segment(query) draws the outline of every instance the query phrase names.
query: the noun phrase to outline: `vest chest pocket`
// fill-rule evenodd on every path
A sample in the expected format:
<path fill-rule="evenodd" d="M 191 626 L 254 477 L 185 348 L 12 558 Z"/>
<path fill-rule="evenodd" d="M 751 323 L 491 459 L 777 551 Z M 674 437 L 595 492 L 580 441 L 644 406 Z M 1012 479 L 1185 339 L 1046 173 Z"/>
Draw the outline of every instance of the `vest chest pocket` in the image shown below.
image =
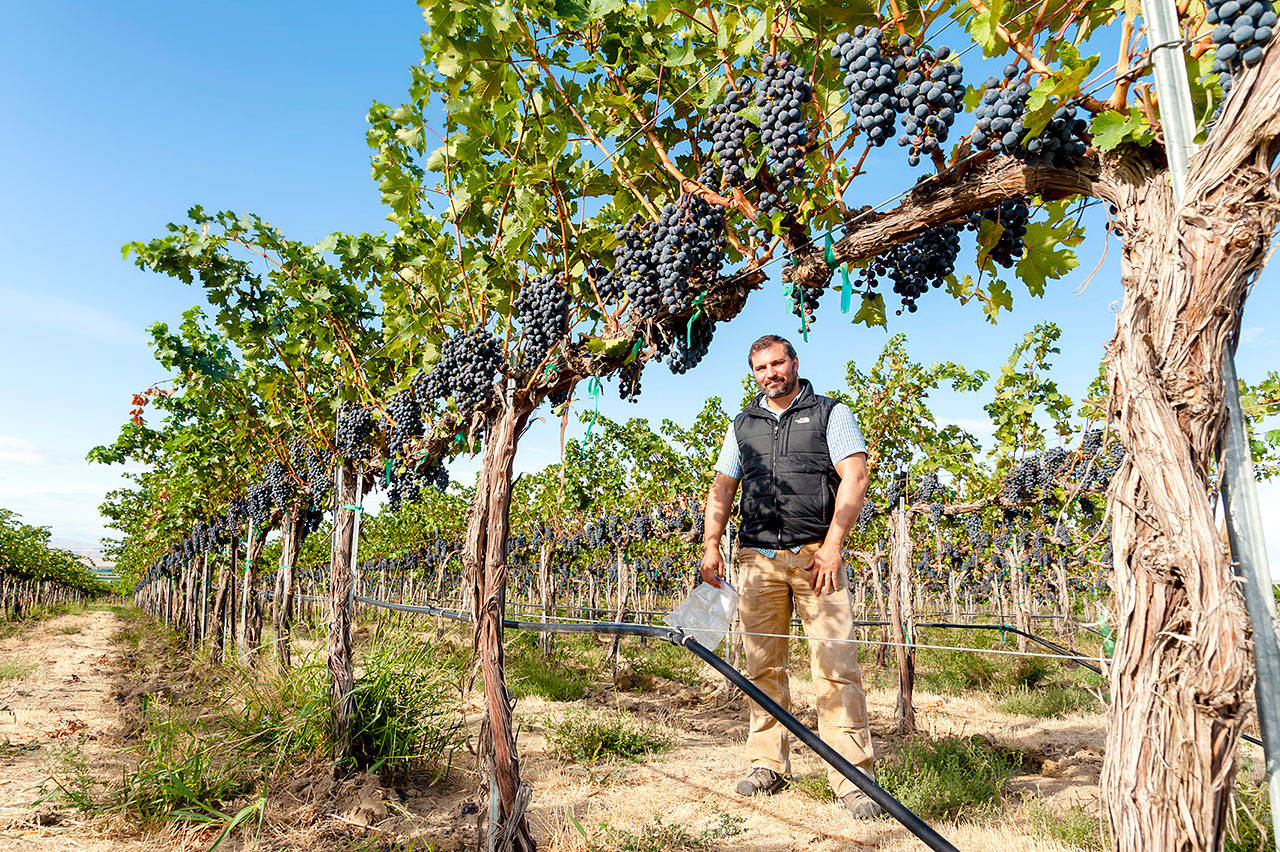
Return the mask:
<path fill-rule="evenodd" d="M 828 453 L 825 430 L 817 417 L 805 416 L 790 421 L 784 431 L 781 451 L 783 455 L 810 456 L 826 456 Z"/>

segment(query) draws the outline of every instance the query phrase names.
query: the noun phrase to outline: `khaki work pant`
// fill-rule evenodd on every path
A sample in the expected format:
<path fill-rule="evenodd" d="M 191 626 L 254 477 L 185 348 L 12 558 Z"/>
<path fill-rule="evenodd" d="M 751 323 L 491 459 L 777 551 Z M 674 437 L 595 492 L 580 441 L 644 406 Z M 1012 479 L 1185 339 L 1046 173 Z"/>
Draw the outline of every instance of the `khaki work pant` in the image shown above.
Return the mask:
<path fill-rule="evenodd" d="M 809 587 L 810 572 L 805 570 L 819 546 L 816 542 L 793 552 L 783 549 L 772 559 L 751 548 L 742 548 L 739 555 L 739 613 L 744 630 L 743 643 L 749 680 L 784 708 L 790 711 L 790 695 L 787 670 L 788 638 L 793 608 L 799 614 L 806 636 L 849 640 L 854 638 L 852 603 L 846 575 L 841 570 L 838 589 L 820 597 Z M 817 707 L 819 736 L 847 760 L 871 774 L 874 757 L 864 691 L 854 643 L 808 640 Z M 752 767 L 765 767 L 782 774 L 789 773 L 790 734 L 780 723 L 752 700 L 747 748 Z M 834 768 L 828 767 L 827 779 L 838 798 L 858 789 Z M 771 636 L 755 636 L 751 633 L 775 634 Z"/>

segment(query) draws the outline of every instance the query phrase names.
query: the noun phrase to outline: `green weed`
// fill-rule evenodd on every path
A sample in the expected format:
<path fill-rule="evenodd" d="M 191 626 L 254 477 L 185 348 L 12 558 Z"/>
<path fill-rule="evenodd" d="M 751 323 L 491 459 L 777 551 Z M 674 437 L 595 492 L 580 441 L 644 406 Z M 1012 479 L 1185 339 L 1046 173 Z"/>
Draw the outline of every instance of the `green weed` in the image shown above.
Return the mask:
<path fill-rule="evenodd" d="M 1066 846 L 1088 852 L 1102 852 L 1110 846 L 1106 841 L 1104 824 L 1097 814 L 1092 814 L 1080 805 L 1074 805 L 1064 812 L 1055 812 L 1042 801 L 1035 801 L 1030 806 L 1029 813 L 1031 824 L 1039 835 L 1050 837 Z"/>
<path fill-rule="evenodd" d="M 566 759 L 588 763 L 604 759 L 635 759 L 648 754 L 664 751 L 673 745 L 673 739 L 659 727 L 622 710 L 575 711 L 568 712 L 560 721 L 547 723 L 547 739 L 557 754 Z"/>
<path fill-rule="evenodd" d="M 448 772 L 454 751 L 462 744 L 462 719 L 449 702 L 448 672 L 436 666 L 435 650 L 429 645 L 405 641 L 377 646 L 365 660 L 363 672 L 354 685 L 355 709 L 351 731 L 353 758 L 358 767 L 402 778 L 412 769 L 421 767 L 431 770 L 434 781 Z"/>
<path fill-rule="evenodd" d="M 877 775 L 880 785 L 923 818 L 948 818 L 985 816 L 993 811 L 1006 784 L 1019 770 L 1019 761 L 977 737 L 965 739 L 949 738 L 933 742 L 923 739 L 914 739 L 906 742 L 901 750 L 878 764 Z"/>
<path fill-rule="evenodd" d="M 20 679 L 25 677 L 31 673 L 35 668 L 34 664 L 20 662 L 16 660 L 5 660 L 0 662 L 0 681 Z"/>
<path fill-rule="evenodd" d="M 642 647 L 636 646 L 627 656 L 633 670 L 638 674 L 662 678 L 688 685 L 700 683 L 698 661 L 683 648 L 664 642 L 659 644 Z"/>
<path fill-rule="evenodd" d="M 1097 706 L 1097 700 L 1094 694 L 1074 684 L 1055 683 L 1038 689 L 1020 688 L 1010 692 L 1000 701 L 998 707 L 1003 712 L 1014 715 L 1025 715 L 1041 717 L 1060 717 L 1069 713 Z"/>
<path fill-rule="evenodd" d="M 658 816 L 634 831 L 610 828 L 607 823 L 600 827 L 604 835 L 604 842 L 601 848 L 610 852 L 683 852 L 687 850 L 702 852 L 713 849 L 717 841 L 737 836 L 743 832 L 743 818 L 737 815 L 719 814 L 700 832 L 695 834 L 679 823 L 666 823 Z"/>
<path fill-rule="evenodd" d="M 789 788 L 808 798 L 821 802 L 834 802 L 836 797 L 824 773 L 815 775 L 792 778 L 789 784 Z"/>
<path fill-rule="evenodd" d="M 1267 784 L 1254 784 L 1238 776 L 1233 796 L 1234 812 L 1234 824 L 1228 828 L 1223 846 L 1224 852 L 1259 852 L 1276 848 L 1272 824 Z"/>
<path fill-rule="evenodd" d="M 567 661 L 568 651 L 563 643 L 557 643 L 550 658 L 543 656 L 537 646 L 535 633 L 525 631 L 509 641 L 505 649 L 505 668 L 508 686 L 512 694 L 517 698 L 533 696 L 552 701 L 576 701 L 586 696 L 590 688 L 590 679 L 588 675 Z"/>

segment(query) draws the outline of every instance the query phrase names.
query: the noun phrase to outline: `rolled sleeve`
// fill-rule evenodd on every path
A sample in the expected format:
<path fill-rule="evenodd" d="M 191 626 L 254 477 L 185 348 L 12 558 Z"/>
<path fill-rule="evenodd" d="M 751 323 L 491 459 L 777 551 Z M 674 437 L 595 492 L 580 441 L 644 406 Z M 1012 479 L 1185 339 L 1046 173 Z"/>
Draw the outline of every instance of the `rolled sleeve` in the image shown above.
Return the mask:
<path fill-rule="evenodd" d="M 716 472 L 736 480 L 741 480 L 742 476 L 741 458 L 733 424 L 730 423 L 714 468 Z"/>
<path fill-rule="evenodd" d="M 865 442 L 852 412 L 846 404 L 839 403 L 833 407 L 828 420 L 826 437 L 831 461 L 833 465 L 837 465 L 846 458 L 857 453 L 866 453 Z"/>

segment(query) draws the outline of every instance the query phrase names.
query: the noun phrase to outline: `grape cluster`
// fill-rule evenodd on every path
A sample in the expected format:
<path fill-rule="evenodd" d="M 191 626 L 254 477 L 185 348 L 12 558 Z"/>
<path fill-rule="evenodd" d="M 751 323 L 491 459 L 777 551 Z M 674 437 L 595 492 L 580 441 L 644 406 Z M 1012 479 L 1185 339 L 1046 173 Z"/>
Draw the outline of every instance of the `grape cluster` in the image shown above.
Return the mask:
<path fill-rule="evenodd" d="M 615 265 L 613 276 L 619 280 L 632 303 L 632 311 L 639 317 L 688 312 L 695 292 L 707 288 L 719 274 L 724 261 L 724 211 L 697 196 L 686 195 L 676 202 L 663 206 L 657 221 L 641 226 L 636 216 L 618 233 L 619 243 L 614 249 Z"/>
<path fill-rule="evenodd" d="M 372 457 L 372 449 L 369 443 L 375 428 L 374 418 L 369 410 L 353 402 L 343 402 L 340 408 L 335 436 L 335 442 L 339 455 L 348 459 L 368 459 Z"/>
<path fill-rule="evenodd" d="M 983 220 L 992 221 L 1001 227 L 1000 234 L 988 255 L 992 261 L 1005 268 L 1012 267 L 1025 254 L 1025 236 L 1027 232 L 1030 210 L 1028 202 L 1024 196 L 1003 201 L 995 207 L 971 213 L 966 219 L 966 226 L 971 230 L 978 230 Z"/>
<path fill-rule="evenodd" d="M 443 343 L 440 360 L 432 367 L 425 380 L 423 394 L 430 400 L 453 398 L 460 413 L 467 416 L 485 401 L 492 388 L 496 376 L 502 365 L 502 355 L 500 342 L 481 325 L 471 330 L 454 335 Z"/>
<path fill-rule="evenodd" d="M 288 508 L 294 497 L 295 489 L 285 465 L 280 460 L 273 460 L 266 465 L 264 472 L 265 483 L 270 493 L 272 504 L 283 510 Z"/>
<path fill-rule="evenodd" d="M 756 90 L 755 103 L 759 110 L 761 128 L 760 134 L 776 184 L 776 192 L 761 192 L 758 210 L 766 215 L 779 208 L 783 198 L 806 174 L 804 158 L 810 137 L 803 115 L 803 108 L 812 99 L 812 88 L 802 69 L 792 64 L 790 51 L 776 56 L 766 55 L 762 64 L 762 80 Z"/>
<path fill-rule="evenodd" d="M 624 366 L 619 371 L 619 394 L 621 399 L 634 403 L 638 401 L 641 389 L 641 376 L 644 364 L 637 360 Z"/>
<path fill-rule="evenodd" d="M 1225 91 L 1230 89 L 1230 78 L 1246 66 L 1253 66 L 1262 59 L 1264 46 L 1271 40 L 1278 18 L 1271 0 L 1207 0 L 1206 22 L 1215 25 L 1210 35 L 1217 47 L 1211 72 L 1219 74 Z"/>
<path fill-rule="evenodd" d="M 1017 64 L 1009 64 L 1004 70 L 1004 80 L 992 76 L 986 81 L 984 94 L 975 112 L 975 128 L 971 136 L 973 147 L 978 150 L 986 149 L 1015 156 L 1029 163 L 1062 167 L 1068 165 L 1071 159 L 1083 155 L 1089 146 L 1080 138 L 1088 123 L 1076 117 L 1075 106 L 1064 106 L 1059 108 L 1045 127 L 1036 137 L 1026 139 L 1023 118 L 1031 86 L 1024 80 L 1013 83 L 1018 71 Z"/>
<path fill-rule="evenodd" d="M 521 326 L 524 343 L 523 366 L 527 369 L 532 368 L 543 362 L 551 348 L 567 333 L 570 300 L 567 288 L 567 276 L 561 272 L 553 272 L 533 277 L 521 288 L 513 304 L 517 320 Z"/>
<path fill-rule="evenodd" d="M 588 293 L 594 288 L 602 303 L 606 306 L 620 298 L 623 294 L 616 278 L 603 266 L 597 263 L 586 269 L 583 275 L 584 288 Z"/>
<path fill-rule="evenodd" d="M 788 296 L 792 313 L 802 320 L 801 332 L 814 322 L 818 304 L 824 288 L 820 285 L 811 285 L 806 282 L 793 284 Z M 784 266 L 782 277 L 784 281 L 788 280 L 795 266 L 788 262 Z"/>
<path fill-rule="evenodd" d="M 909 149 L 908 162 L 911 166 L 919 165 L 921 154 L 932 155 L 947 138 L 957 113 L 962 110 L 965 91 L 963 80 L 963 68 L 958 62 L 948 61 L 950 49 L 944 45 L 935 53 L 925 48 L 915 55 L 906 57 L 903 64 L 907 79 L 896 89 L 898 111 L 903 114 L 903 135 L 899 137 L 898 144 Z"/>
<path fill-rule="evenodd" d="M 248 488 L 246 492 L 246 506 L 249 519 L 259 528 L 265 527 L 270 518 L 272 506 L 271 490 L 267 484 L 261 483 Z"/>
<path fill-rule="evenodd" d="M 940 489 L 940 483 L 936 471 L 930 471 L 923 476 L 920 481 L 915 492 L 910 498 L 913 503 L 931 501 Z"/>
<path fill-rule="evenodd" d="M 1000 491 L 1001 496 L 1008 500 L 1019 501 L 1034 498 L 1040 486 L 1040 465 L 1036 458 L 1032 457 L 1021 460 L 1003 480 Z"/>
<path fill-rule="evenodd" d="M 902 308 L 914 313 L 917 309 L 917 300 L 931 288 L 940 287 L 953 272 L 960 247 L 959 227 L 949 224 L 945 224 L 920 234 L 907 242 L 893 247 L 869 263 L 860 273 L 860 278 L 868 292 L 876 290 L 881 276 L 889 277 L 893 291 L 902 299 Z"/>
<path fill-rule="evenodd" d="M 745 184 L 746 149 L 748 138 L 759 129 L 756 125 L 740 113 L 748 106 L 754 86 L 754 79 L 744 76 L 736 88 L 732 83 L 727 87 L 722 101 L 710 107 L 710 133 L 712 141 L 712 149 L 723 169 L 723 182 L 730 187 L 736 187 Z"/>
<path fill-rule="evenodd" d="M 408 442 L 423 435 L 423 426 L 419 406 L 413 390 L 408 390 L 395 395 L 388 403 L 387 412 L 394 424 L 389 439 L 389 448 L 392 453 L 401 451 Z"/>
<path fill-rule="evenodd" d="M 869 144 L 878 147 L 887 142 L 894 132 L 896 118 L 895 111 L 896 103 L 895 90 L 898 80 L 898 69 L 884 47 L 882 30 L 877 27 L 868 29 L 860 25 L 855 27 L 852 34 L 840 32 L 831 51 L 832 56 L 839 59 L 840 68 L 845 72 L 843 83 L 849 94 L 850 106 L 856 126 L 865 136 Z"/>
<path fill-rule="evenodd" d="M 332 473 L 329 467 L 315 450 L 308 446 L 299 437 L 290 441 L 289 454 L 293 469 L 301 474 L 305 473 L 304 484 L 311 496 L 313 505 L 326 495 L 332 486 Z"/>
<path fill-rule="evenodd" d="M 691 334 L 685 321 L 679 321 L 667 332 L 671 334 L 671 343 L 667 356 L 669 369 L 674 374 L 683 374 L 696 367 L 707 353 L 714 334 L 714 322 L 704 317 L 689 320 L 692 325 Z"/>
<path fill-rule="evenodd" d="M 665 206 L 659 220 L 661 254 L 657 266 L 661 298 L 669 313 L 674 314 L 689 311 L 693 294 L 708 287 L 718 276 L 724 261 L 724 213 L 722 208 L 714 206 L 697 196 L 685 196 L 681 204 Z"/>
<path fill-rule="evenodd" d="M 416 464 L 404 459 L 395 459 L 387 491 L 390 508 L 394 510 L 404 503 L 416 503 L 421 501 L 427 488 L 434 488 L 443 494 L 449 482 L 448 472 L 439 460 Z"/>
<path fill-rule="evenodd" d="M 618 241 L 613 251 L 614 267 L 610 277 L 612 287 L 620 287 L 630 300 L 632 311 L 639 317 L 654 316 L 662 305 L 662 297 L 659 287 L 657 268 L 659 227 L 657 222 L 642 223 L 639 215 L 633 215 L 627 223 L 614 234 Z"/>

